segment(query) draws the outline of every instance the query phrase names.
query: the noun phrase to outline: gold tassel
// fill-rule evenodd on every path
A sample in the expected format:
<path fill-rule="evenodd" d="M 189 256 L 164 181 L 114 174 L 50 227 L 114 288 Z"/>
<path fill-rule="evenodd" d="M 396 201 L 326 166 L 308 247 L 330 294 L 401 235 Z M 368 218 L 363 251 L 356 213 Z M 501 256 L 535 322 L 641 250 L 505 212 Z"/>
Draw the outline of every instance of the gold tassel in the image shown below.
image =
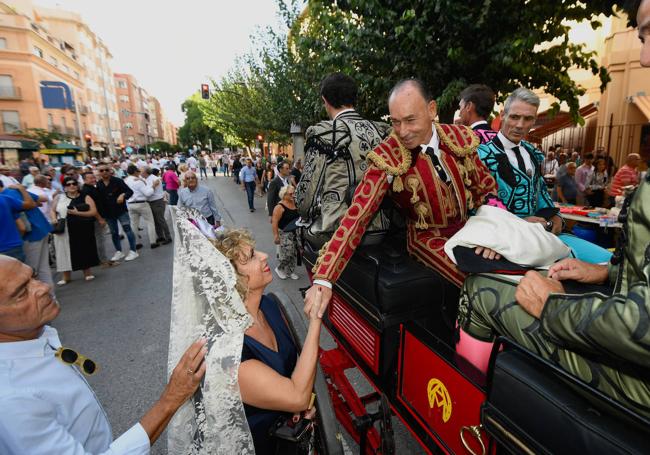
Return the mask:
<path fill-rule="evenodd" d="M 426 204 L 422 203 L 419 203 L 415 208 L 415 210 L 418 216 L 418 220 L 416 223 L 415 227 L 418 229 L 426 229 L 428 226 L 425 216 L 426 215 L 428 210 Z"/>
<path fill-rule="evenodd" d="M 404 190 L 404 188 L 402 180 L 400 176 L 399 175 L 395 175 L 393 182 L 393 191 L 397 193 L 398 193 Z"/>
<path fill-rule="evenodd" d="M 416 177 L 412 177 L 408 179 L 407 180 L 407 185 L 412 193 L 412 197 L 410 198 L 410 202 L 415 205 L 416 203 L 420 201 L 420 199 L 417 193 L 418 188 L 419 184 L 417 179 Z"/>

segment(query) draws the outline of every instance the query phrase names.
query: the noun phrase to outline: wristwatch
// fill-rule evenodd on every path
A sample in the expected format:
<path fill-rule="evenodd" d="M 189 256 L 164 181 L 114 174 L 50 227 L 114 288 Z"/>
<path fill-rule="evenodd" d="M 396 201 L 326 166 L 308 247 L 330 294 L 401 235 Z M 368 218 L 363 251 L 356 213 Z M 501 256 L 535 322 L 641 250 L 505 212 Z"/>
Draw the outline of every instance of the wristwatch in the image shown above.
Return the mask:
<path fill-rule="evenodd" d="M 551 232 L 553 228 L 554 225 L 552 220 L 547 220 L 545 225 L 545 229 L 549 232 Z"/>

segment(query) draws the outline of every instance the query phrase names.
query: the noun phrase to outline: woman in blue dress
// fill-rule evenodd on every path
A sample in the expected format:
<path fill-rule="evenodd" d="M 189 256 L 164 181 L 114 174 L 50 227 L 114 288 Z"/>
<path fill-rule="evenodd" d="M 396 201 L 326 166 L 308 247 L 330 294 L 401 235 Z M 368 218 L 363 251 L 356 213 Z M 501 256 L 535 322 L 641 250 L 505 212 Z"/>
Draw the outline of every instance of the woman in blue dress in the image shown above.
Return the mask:
<path fill-rule="evenodd" d="M 275 441 L 269 435 L 269 430 L 278 419 L 301 413 L 313 414 L 313 409 L 309 409 L 317 364 L 321 323 L 318 313 L 320 302 L 310 309 L 308 329 L 300 357 L 278 304 L 263 293 L 273 277 L 268 261 L 268 255 L 255 249 L 254 240 L 246 230 L 231 230 L 212 242 L 231 261 L 238 275 L 236 288 L 253 320 L 253 324 L 245 333 L 241 362 L 238 373 L 240 392 L 255 448 L 256 454 L 275 454 Z"/>

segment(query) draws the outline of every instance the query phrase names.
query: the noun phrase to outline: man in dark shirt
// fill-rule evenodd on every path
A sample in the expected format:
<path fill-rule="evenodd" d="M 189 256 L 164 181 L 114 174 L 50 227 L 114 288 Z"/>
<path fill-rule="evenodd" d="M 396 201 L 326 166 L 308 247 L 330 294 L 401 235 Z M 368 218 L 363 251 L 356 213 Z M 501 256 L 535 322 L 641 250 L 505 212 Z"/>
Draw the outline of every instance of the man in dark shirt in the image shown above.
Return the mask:
<path fill-rule="evenodd" d="M 269 217 L 269 221 L 271 222 L 273 211 L 275 207 L 280 200 L 279 196 L 279 192 L 281 188 L 289 184 L 288 178 L 290 174 L 290 164 L 283 160 L 277 167 L 278 175 L 270 182 L 267 197 L 267 206 Z"/>
<path fill-rule="evenodd" d="M 109 260 L 106 252 L 105 241 L 104 237 L 106 233 L 106 203 L 104 195 L 97 189 L 97 180 L 95 174 L 91 171 L 87 171 L 82 174 L 84 184 L 81 190 L 82 194 L 90 196 L 93 200 L 96 206 L 98 214 L 95 218 L 94 223 L 94 227 L 95 237 L 99 260 L 103 267 L 110 267 L 119 263 Z"/>
<path fill-rule="evenodd" d="M 100 164 L 98 168 L 100 175 L 100 180 L 97 184 L 98 193 L 103 196 L 105 205 L 105 219 L 109 227 L 116 252 L 110 261 L 118 261 L 124 258 L 127 262 L 138 257 L 136 250 L 136 242 L 134 234 L 131 228 L 131 224 L 126 205 L 126 200 L 130 198 L 133 193 L 123 180 L 116 177 L 111 176 L 112 168 L 107 164 Z M 130 250 L 126 257 L 122 252 L 118 228 L 118 221 L 122 226 L 122 228 L 128 239 Z"/>

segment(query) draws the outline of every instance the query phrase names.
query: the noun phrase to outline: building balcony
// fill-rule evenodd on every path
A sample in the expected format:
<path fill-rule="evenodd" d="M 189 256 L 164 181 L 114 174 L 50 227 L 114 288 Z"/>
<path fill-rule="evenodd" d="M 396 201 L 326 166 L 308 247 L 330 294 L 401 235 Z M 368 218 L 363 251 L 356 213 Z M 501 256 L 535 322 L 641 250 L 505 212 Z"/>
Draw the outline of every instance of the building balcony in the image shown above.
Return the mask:
<path fill-rule="evenodd" d="M 0 100 L 22 100 L 22 93 L 19 87 L 11 86 L 7 87 L 0 87 Z"/>

